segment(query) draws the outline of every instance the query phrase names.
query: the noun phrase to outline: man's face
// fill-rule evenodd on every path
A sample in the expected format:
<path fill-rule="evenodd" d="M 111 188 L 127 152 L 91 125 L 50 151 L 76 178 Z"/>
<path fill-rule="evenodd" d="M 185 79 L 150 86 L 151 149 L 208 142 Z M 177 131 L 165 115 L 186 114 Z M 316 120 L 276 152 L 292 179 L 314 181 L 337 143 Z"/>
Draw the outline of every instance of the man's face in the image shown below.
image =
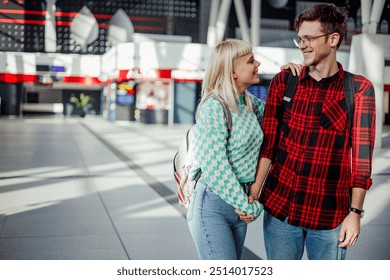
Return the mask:
<path fill-rule="evenodd" d="M 306 21 L 301 24 L 299 29 L 298 36 L 301 41 L 298 47 L 302 51 L 304 60 L 303 62 L 305 66 L 315 66 L 319 64 L 325 60 L 329 55 L 332 49 L 330 43 L 329 34 L 325 34 L 322 29 L 320 21 Z"/>

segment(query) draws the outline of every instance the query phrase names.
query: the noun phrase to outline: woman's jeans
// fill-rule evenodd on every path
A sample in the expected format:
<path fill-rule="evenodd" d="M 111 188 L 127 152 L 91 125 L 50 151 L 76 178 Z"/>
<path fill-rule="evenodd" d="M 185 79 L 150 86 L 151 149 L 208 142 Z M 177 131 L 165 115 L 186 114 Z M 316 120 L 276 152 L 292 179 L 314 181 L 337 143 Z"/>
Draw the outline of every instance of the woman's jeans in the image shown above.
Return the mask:
<path fill-rule="evenodd" d="M 228 204 L 224 201 L 216 194 L 215 195 L 201 178 L 197 183 L 190 200 L 190 203 L 187 214 L 187 219 L 190 231 L 194 241 L 200 259 L 229 260 L 236 260 L 241 258 L 247 229 L 246 223 L 240 220 L 235 211 L 234 207 Z"/>
<path fill-rule="evenodd" d="M 264 210 L 264 221 L 263 225 L 265 246 L 268 260 L 297 260 L 301 259 L 304 251 L 304 247 L 306 243 L 307 256 L 309 260 L 344 260 L 346 255 L 346 248 L 341 248 L 338 246 L 339 242 L 339 236 L 341 225 L 331 230 L 312 230 L 305 228 L 291 225 L 287 223 L 288 217 L 285 221 L 281 221 Z"/>

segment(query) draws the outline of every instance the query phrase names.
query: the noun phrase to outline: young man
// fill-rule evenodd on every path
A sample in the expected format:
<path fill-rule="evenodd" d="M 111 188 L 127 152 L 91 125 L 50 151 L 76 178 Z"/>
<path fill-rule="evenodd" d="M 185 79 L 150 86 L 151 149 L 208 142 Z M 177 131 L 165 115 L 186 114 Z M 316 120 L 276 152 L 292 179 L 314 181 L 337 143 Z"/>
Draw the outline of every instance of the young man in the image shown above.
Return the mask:
<path fill-rule="evenodd" d="M 301 259 L 305 245 L 309 259 L 345 259 L 346 248 L 355 244 L 360 233 L 360 220 L 363 215 L 363 204 L 366 192 L 372 185 L 371 172 L 375 130 L 375 97 L 373 85 L 364 77 L 355 75 L 354 81 L 358 88 L 354 96 L 354 105 L 352 129 L 352 143 L 349 143 L 350 135 L 347 104 L 344 96 L 343 81 L 345 75 L 342 65 L 336 61 L 336 52 L 341 43 L 346 30 L 347 10 L 331 4 L 316 4 L 296 16 L 295 27 L 298 32 L 294 42 L 303 53 L 304 67 L 300 74 L 295 94 L 291 100 L 284 97 L 288 71 L 284 70 L 273 78 L 268 95 L 262 128 L 264 132 L 264 141 L 261 149 L 256 179 L 251 188 L 251 197 L 258 195 L 263 181 L 267 177 L 260 196 L 260 202 L 264 204 L 264 235 L 267 258 L 272 259 Z M 242 214 L 241 218 L 248 221 L 248 216 Z"/>

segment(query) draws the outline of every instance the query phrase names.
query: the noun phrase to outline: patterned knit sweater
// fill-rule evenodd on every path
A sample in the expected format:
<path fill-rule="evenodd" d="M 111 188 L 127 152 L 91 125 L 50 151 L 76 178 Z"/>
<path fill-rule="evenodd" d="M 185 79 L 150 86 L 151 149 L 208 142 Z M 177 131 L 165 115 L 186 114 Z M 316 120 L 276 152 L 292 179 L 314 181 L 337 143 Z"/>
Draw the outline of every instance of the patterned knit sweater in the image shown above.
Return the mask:
<path fill-rule="evenodd" d="M 214 193 L 218 195 L 226 202 L 239 210 L 257 217 L 261 212 L 263 208 L 261 204 L 256 201 L 252 204 L 248 204 L 248 198 L 240 184 L 254 181 L 260 147 L 263 139 L 263 134 L 258 119 L 261 122 L 265 106 L 264 102 L 252 96 L 253 104 L 257 108 L 253 111 L 259 115 L 257 116 L 247 109 L 243 94 L 237 102 L 239 106 L 239 112 L 231 111 L 232 119 L 232 128 L 228 142 L 228 129 L 221 103 L 211 97 L 204 103 L 200 110 L 199 116 L 195 125 L 193 143 L 195 162 L 191 170 L 190 177 L 194 178 L 198 171 L 202 169 L 202 177 Z"/>

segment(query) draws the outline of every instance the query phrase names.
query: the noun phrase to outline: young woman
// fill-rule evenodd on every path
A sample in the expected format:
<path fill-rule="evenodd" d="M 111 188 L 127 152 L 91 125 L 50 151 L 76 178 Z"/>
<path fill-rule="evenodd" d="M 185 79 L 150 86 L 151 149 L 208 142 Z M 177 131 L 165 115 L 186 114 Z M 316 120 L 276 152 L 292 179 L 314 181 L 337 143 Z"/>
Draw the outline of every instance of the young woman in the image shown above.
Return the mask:
<path fill-rule="evenodd" d="M 259 83 L 258 67 L 261 63 L 254 58 L 251 45 L 245 41 L 233 39 L 220 42 L 214 48 L 206 72 L 202 88 L 202 97 L 197 110 L 197 120 L 194 132 L 194 139 L 195 162 L 190 174 L 193 178 L 201 170 L 201 176 L 192 194 L 187 215 L 188 225 L 197 249 L 200 259 L 241 259 L 247 227 L 246 222 L 242 221 L 236 213 L 235 209 L 255 217 L 259 216 L 264 207 L 256 200 L 252 204 L 248 203 L 249 186 L 254 181 L 259 151 L 263 139 L 263 135 L 260 125 L 265 107 L 265 103 L 251 95 L 246 89 L 251 85 Z M 221 102 L 225 103 L 231 112 L 232 126 L 230 132 Z"/>

